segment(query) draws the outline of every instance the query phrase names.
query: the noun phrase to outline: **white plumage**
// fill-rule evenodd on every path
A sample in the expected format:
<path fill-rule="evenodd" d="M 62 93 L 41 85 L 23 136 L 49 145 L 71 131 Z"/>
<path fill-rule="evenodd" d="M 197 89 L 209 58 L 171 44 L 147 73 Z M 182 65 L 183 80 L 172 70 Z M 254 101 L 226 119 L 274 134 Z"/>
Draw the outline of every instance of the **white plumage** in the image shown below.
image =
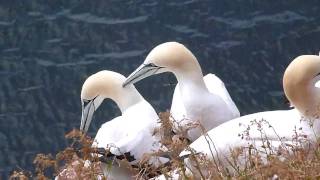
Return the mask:
<path fill-rule="evenodd" d="M 159 148 L 159 144 L 154 136 L 152 136 L 154 130 L 157 126 L 158 117 L 151 105 L 144 100 L 143 100 L 135 104 L 124 111 L 121 116 L 115 118 L 103 124 L 98 131 L 95 138 L 93 146 L 98 147 L 102 147 L 104 148 L 109 146 L 112 154 L 116 155 L 120 155 L 127 152 L 129 152 L 137 159 L 131 163 L 135 163 L 142 158 L 144 153 L 148 152 L 149 153 Z"/>
<path fill-rule="evenodd" d="M 174 120 L 178 122 L 180 126 L 189 122 L 193 120 L 204 119 L 209 121 L 200 121 L 202 126 L 208 128 L 217 126 L 227 120 L 240 116 L 239 111 L 231 98 L 224 84 L 216 75 L 212 74 L 207 74 L 203 79 L 207 88 L 209 92 L 204 94 L 200 92 L 194 92 L 195 96 L 191 94 L 185 98 L 182 98 L 179 87 L 179 82 L 176 87 L 173 95 L 171 108 L 170 112 Z M 188 131 L 190 140 L 194 141 L 196 137 L 203 133 L 197 129 L 192 129 Z M 187 112 L 186 108 L 189 109 Z"/>

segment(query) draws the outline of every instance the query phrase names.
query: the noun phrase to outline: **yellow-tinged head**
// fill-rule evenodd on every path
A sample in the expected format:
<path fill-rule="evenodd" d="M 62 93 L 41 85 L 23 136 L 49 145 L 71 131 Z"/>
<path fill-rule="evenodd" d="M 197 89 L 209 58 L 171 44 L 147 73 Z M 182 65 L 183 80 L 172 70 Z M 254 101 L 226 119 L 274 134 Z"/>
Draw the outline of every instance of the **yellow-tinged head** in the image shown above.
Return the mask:
<path fill-rule="evenodd" d="M 188 48 L 181 44 L 176 42 L 167 42 L 159 45 L 152 49 L 150 53 L 147 56 L 143 64 L 139 66 L 136 70 L 127 77 L 127 79 L 123 85 L 125 86 L 129 84 L 132 84 L 154 74 L 158 74 L 164 72 L 173 72 L 178 79 L 180 75 L 181 76 L 185 76 L 191 74 L 191 76 L 197 76 L 197 78 L 202 77 L 202 73 L 201 68 L 196 58 Z"/>
<path fill-rule="evenodd" d="M 94 74 L 87 78 L 82 87 L 81 94 L 82 110 L 82 114 L 80 130 L 86 132 L 88 129 L 92 119 L 93 114 L 98 108 L 104 99 L 108 98 L 113 100 L 118 106 L 122 112 L 129 107 L 137 103 L 144 98 L 142 97 L 132 84 L 124 88 L 123 89 L 122 85 L 125 80 L 125 77 L 118 73 L 111 71 L 104 70 Z"/>
<path fill-rule="evenodd" d="M 316 83 L 320 80 L 320 56 L 312 55 L 303 55 L 294 59 L 289 65 L 285 71 L 283 78 L 283 86 L 285 94 L 291 103 L 304 115 L 308 117 L 312 117 L 319 116 L 320 114 L 319 108 L 320 104 L 320 92 L 318 87 L 316 87 Z"/>

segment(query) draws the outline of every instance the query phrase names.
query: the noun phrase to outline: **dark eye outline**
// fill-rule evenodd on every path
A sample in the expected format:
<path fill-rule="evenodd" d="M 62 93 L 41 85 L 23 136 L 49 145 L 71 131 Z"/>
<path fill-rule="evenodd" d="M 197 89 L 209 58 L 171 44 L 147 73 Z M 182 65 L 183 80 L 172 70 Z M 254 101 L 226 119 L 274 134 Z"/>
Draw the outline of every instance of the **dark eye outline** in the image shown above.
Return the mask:
<path fill-rule="evenodd" d="M 97 94 L 97 96 L 90 100 L 86 99 L 82 99 L 83 105 L 83 107 L 85 107 L 91 102 L 95 100 L 98 96 Z"/>
<path fill-rule="evenodd" d="M 153 63 L 147 63 L 149 64 L 144 64 L 146 68 L 147 67 L 158 67 Z"/>
<path fill-rule="evenodd" d="M 153 63 L 147 63 L 149 64 L 144 64 L 145 67 L 151 67 L 160 68 L 164 68 L 159 66 L 158 66 Z"/>

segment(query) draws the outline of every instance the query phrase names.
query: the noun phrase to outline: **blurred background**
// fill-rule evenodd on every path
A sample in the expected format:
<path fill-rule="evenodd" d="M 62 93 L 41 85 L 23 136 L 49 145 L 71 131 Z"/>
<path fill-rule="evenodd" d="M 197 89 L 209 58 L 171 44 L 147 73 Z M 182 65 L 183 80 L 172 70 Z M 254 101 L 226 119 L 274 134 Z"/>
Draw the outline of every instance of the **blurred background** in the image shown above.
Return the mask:
<path fill-rule="evenodd" d="M 76 0 L 57 0 L 43 1 L 35 0 L 23 1 L 15 0 L 7 1 L 1 0 L 0 5 L 0 179 L 6 179 L 13 169 L 33 170 L 32 160 L 37 153 L 56 153 L 67 146 L 64 136 L 68 131 L 79 127 L 81 114 L 80 93 L 82 84 L 88 76 L 100 70 L 106 69 L 116 71 L 126 76 L 142 63 L 146 55 L 154 46 L 167 41 L 177 41 L 186 45 L 197 57 L 202 67 L 204 74 L 213 73 L 219 76 L 225 84 L 242 115 L 259 111 L 282 109 L 288 109 L 282 89 L 282 75 L 286 67 L 292 59 L 301 54 L 318 54 L 320 39 L 320 2 L 316 0 L 301 1 L 297 0 L 263 0 L 259 1 L 249 0 L 220 1 L 216 0 L 163 1 L 149 0 L 98 0 L 94 1 Z M 157 112 L 165 111 L 170 108 L 172 95 L 177 81 L 172 74 L 167 73 L 160 76 L 149 77 L 135 85 L 142 95 L 153 105 Z M 105 101 L 96 114 L 90 129 L 90 135 L 94 136 L 101 124 L 120 114 L 120 112 L 112 101 Z"/>

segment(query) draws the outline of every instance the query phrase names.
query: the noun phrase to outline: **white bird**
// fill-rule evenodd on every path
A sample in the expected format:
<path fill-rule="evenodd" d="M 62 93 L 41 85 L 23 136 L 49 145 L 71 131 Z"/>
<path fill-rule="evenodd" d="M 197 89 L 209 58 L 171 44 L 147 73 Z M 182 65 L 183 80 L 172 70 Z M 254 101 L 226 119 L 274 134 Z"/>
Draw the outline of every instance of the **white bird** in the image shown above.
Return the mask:
<path fill-rule="evenodd" d="M 288 144 L 300 143 L 297 141 L 306 142 L 313 142 L 319 137 L 320 129 L 320 122 L 318 118 L 320 114 L 319 110 L 320 100 L 320 89 L 315 85 L 320 79 L 320 56 L 308 55 L 304 55 L 298 57 L 292 61 L 285 71 L 283 78 L 283 86 L 286 97 L 295 108 L 290 110 L 282 110 L 261 112 L 248 115 L 226 122 L 208 132 L 207 135 L 203 135 L 191 144 L 190 147 L 195 150 L 195 153 L 203 153 L 211 159 L 214 159 L 226 166 L 230 167 L 226 159 L 230 158 L 231 154 L 230 150 L 239 147 L 243 147 L 248 148 L 252 145 L 262 152 L 265 151 L 264 147 L 269 146 L 274 149 L 281 147 L 285 149 Z M 185 163 L 191 170 L 195 169 L 190 160 L 186 158 Z M 186 150 L 180 154 L 181 157 L 190 154 L 190 151 Z M 261 127 L 264 130 L 260 131 Z M 266 140 L 268 138 L 268 144 Z M 297 134 L 294 133 L 296 130 Z"/>
<path fill-rule="evenodd" d="M 147 56 L 143 64 L 134 71 L 127 79 L 123 85 L 124 87 L 130 84 L 137 82 L 146 77 L 156 74 L 169 71 L 173 73 L 177 79 L 178 83 L 175 89 L 172 102 L 171 113 L 176 123 L 174 123 L 183 126 L 191 122 L 199 122 L 206 131 L 211 129 L 226 121 L 240 116 L 239 111 L 231 98 L 222 81 L 218 77 L 213 74 L 209 74 L 204 77 L 203 76 L 201 68 L 196 58 L 186 47 L 179 43 L 175 42 L 168 42 L 156 46 Z M 203 134 L 202 128 L 193 128 L 188 133 L 189 140 L 193 141 Z"/>
<path fill-rule="evenodd" d="M 133 85 L 130 85 L 123 88 L 122 85 L 125 80 L 125 77 L 118 73 L 104 70 L 90 76 L 84 83 L 81 90 L 82 114 L 80 130 L 87 132 L 94 113 L 98 108 L 104 99 L 108 98 L 114 101 L 121 110 L 122 115 L 115 118 L 103 124 L 97 133 L 92 147 L 110 148 L 110 152 L 116 157 L 124 157 L 123 154 L 130 162 L 130 164 L 135 164 L 142 159 L 145 153 L 151 153 L 158 150 L 160 146 L 158 139 L 153 134 L 154 129 L 158 126 L 157 122 L 159 118 L 157 114 L 150 104 L 142 97 Z M 104 171 L 108 179 L 132 179 L 132 174 L 126 168 L 113 165 L 110 171 L 106 172 L 107 168 L 105 164 Z M 150 163 L 158 164 L 158 159 L 151 159 Z"/>

